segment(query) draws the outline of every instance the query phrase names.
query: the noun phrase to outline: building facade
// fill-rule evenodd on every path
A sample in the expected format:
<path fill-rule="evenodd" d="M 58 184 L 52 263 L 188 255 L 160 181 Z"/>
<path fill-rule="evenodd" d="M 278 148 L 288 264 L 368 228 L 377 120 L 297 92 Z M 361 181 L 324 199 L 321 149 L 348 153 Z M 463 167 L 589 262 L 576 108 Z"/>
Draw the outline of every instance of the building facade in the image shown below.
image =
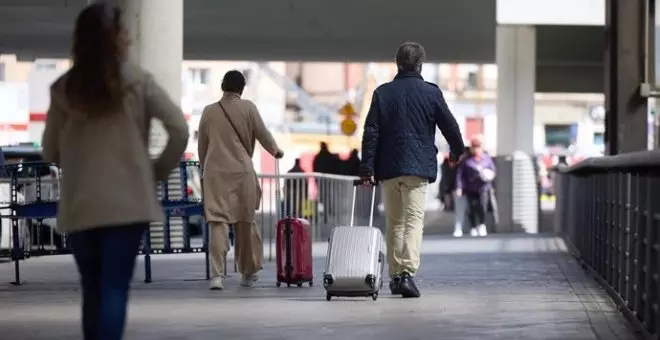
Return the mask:
<path fill-rule="evenodd" d="M 341 138 L 339 126 L 342 118 L 336 111 L 346 103 L 352 103 L 363 115 L 367 112 L 362 106 L 370 97 L 370 81 L 378 85 L 392 79 L 396 73 L 396 67 L 390 63 L 270 62 L 264 63 L 233 61 L 184 61 L 182 65 L 182 108 L 190 118 L 192 136 L 198 123 L 199 115 L 204 106 L 219 99 L 222 92 L 220 86 L 225 72 L 234 69 L 242 71 L 249 81 L 244 96 L 257 104 L 267 125 L 279 134 L 280 139 L 297 142 L 289 136 L 302 134 L 315 136 L 305 148 L 317 148 L 316 141 L 324 139 L 333 140 L 334 148 L 341 152 L 357 145 L 353 142 L 345 144 L 346 138 Z M 21 61 L 10 55 L 0 55 L 0 96 L 13 104 L 5 106 L 0 122 L 0 131 L 4 137 L 3 143 L 24 139 L 35 141 L 40 139 L 48 103 L 48 85 L 69 67 L 69 60 L 39 59 L 33 62 Z M 448 103 L 467 139 L 481 135 L 492 152 L 496 150 L 496 128 L 497 122 L 495 106 L 497 78 L 496 65 L 456 64 L 424 64 L 422 75 L 426 80 L 437 84 L 443 90 Z M 558 146 L 593 152 L 602 148 L 604 127 L 602 110 L 603 96 L 599 94 L 536 94 L 534 134 L 534 149 L 539 153 Z M 195 141 L 191 140 L 191 151 L 196 148 Z M 437 143 L 442 146 L 443 142 L 440 136 Z"/>

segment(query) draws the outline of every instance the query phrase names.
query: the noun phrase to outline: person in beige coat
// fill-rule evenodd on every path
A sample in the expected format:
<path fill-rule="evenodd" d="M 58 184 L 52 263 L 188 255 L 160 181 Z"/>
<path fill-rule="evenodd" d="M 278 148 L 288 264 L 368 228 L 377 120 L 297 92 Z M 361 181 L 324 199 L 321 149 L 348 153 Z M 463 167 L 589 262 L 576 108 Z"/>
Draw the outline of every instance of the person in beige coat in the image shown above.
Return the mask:
<path fill-rule="evenodd" d="M 156 181 L 165 180 L 178 163 L 187 145 L 188 127 L 181 110 L 147 72 L 125 61 L 128 44 L 119 8 L 102 3 L 94 3 L 83 10 L 76 20 L 72 55 L 73 64 L 70 70 L 51 85 L 51 100 L 42 140 L 44 160 L 59 164 L 62 170 L 58 216 L 58 230 L 67 234 L 81 280 L 83 301 L 82 318 L 84 339 L 120 340 L 123 336 L 130 284 L 141 240 L 151 221 L 163 220 L 163 210 L 156 198 Z M 160 156 L 154 160 L 150 159 L 148 143 L 151 118 L 162 121 L 169 136 L 168 142 Z"/>
<path fill-rule="evenodd" d="M 256 140 L 274 157 L 281 158 L 283 154 L 265 125 L 257 108 L 253 102 L 241 98 L 246 82 L 242 73 L 232 70 L 225 74 L 222 84 L 223 96 L 220 101 L 206 106 L 200 120 L 198 132 L 198 152 L 203 171 L 203 191 L 205 216 L 210 232 L 210 247 L 212 278 L 210 284 L 211 289 L 220 290 L 224 288 L 223 281 L 225 261 L 229 248 L 228 225 L 233 223 L 235 236 L 235 252 L 239 271 L 242 275 L 241 286 L 250 287 L 259 279 L 257 273 L 262 267 L 263 246 L 260 232 L 254 220 L 261 201 L 261 188 L 252 161 Z"/>

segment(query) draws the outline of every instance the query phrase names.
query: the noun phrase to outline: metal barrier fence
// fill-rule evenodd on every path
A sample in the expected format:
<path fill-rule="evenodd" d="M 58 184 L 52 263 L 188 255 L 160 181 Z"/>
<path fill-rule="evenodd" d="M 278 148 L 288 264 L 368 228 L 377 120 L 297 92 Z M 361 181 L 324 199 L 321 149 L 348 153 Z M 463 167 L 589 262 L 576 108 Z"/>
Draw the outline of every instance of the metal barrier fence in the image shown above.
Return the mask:
<path fill-rule="evenodd" d="M 268 174 L 259 175 L 263 195 L 261 207 L 257 213 L 256 222 L 260 225 L 263 239 L 267 241 L 268 251 L 268 260 L 273 260 L 274 248 L 275 226 L 280 215 L 304 218 L 310 221 L 312 228 L 312 240 L 317 241 L 327 241 L 332 227 L 349 224 L 351 210 L 353 182 L 358 177 L 313 173 L 290 173 L 280 175 L 279 180 L 282 191 L 281 202 L 277 202 L 276 191 L 276 175 Z M 356 197 L 355 224 L 367 225 L 370 211 L 371 195 L 368 189 L 359 188 Z M 375 226 L 383 227 L 382 216 L 376 211 Z M 378 200 L 381 195 L 376 195 Z"/>
<path fill-rule="evenodd" d="M 66 235 L 56 232 L 56 214 L 59 197 L 59 171 L 43 171 L 54 167 L 50 164 L 38 163 L 6 164 L 4 172 L 7 176 L 0 176 L 0 257 L 10 258 L 14 263 L 14 284 L 21 284 L 20 262 L 31 257 L 66 254 L 71 253 Z M 266 249 L 265 255 L 269 261 L 273 260 L 275 238 L 275 225 L 282 215 L 309 219 L 313 228 L 313 241 L 327 240 L 331 227 L 348 224 L 354 177 L 312 173 L 294 173 L 277 176 L 268 174 L 258 175 L 262 190 L 262 202 L 255 219 L 260 228 Z M 205 253 L 206 278 L 209 279 L 208 236 L 207 227 L 203 217 L 203 208 L 201 184 L 202 175 L 198 162 L 181 162 L 179 169 L 173 172 L 168 181 L 158 184 L 158 199 L 163 206 L 166 216 L 164 222 L 154 223 L 145 235 L 140 252 L 144 255 L 145 282 L 152 282 L 151 256 L 155 254 Z M 356 222 L 367 224 L 371 197 L 366 190 L 358 192 L 356 206 Z M 277 202 L 276 181 L 280 181 L 282 193 L 281 200 Z M 233 247 L 233 229 L 230 227 L 230 238 Z"/>
<path fill-rule="evenodd" d="M 0 183 L 0 257 L 9 257 L 14 263 L 14 284 L 21 284 L 20 262 L 31 257 L 67 254 L 71 253 L 66 235 L 56 231 L 56 215 L 59 198 L 59 189 L 60 171 L 46 171 L 42 169 L 54 169 L 50 163 L 25 163 L 5 165 Z M 192 195 L 188 189 L 191 175 L 199 171 L 199 164 L 195 162 L 181 162 L 179 169 L 173 172 L 167 182 L 158 183 L 158 198 L 163 206 L 166 217 L 165 222 L 153 223 L 149 232 L 145 234 L 140 251 L 144 256 L 145 282 L 152 282 L 151 255 L 170 253 L 206 253 L 206 274 L 208 279 L 209 273 L 207 248 L 208 242 L 202 217 L 203 208 L 201 199 Z"/>
<path fill-rule="evenodd" d="M 659 306 L 660 268 L 660 151 L 651 151 L 588 159 L 572 167 L 560 169 L 555 184 L 557 192 L 555 231 L 561 233 L 585 268 L 592 273 L 605 288 L 640 332 L 647 338 L 657 338 L 660 334 L 660 310 Z"/>

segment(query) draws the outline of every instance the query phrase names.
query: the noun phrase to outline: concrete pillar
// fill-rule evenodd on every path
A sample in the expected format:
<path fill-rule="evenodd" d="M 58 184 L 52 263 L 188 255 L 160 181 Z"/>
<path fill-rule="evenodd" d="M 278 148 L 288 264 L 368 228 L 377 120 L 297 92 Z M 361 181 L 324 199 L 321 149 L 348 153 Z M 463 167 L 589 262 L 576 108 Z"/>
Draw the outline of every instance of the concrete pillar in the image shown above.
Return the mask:
<path fill-rule="evenodd" d="M 130 59 L 152 74 L 155 79 L 177 105 L 181 105 L 181 95 L 183 48 L 183 0 L 119 0 L 119 4 L 124 11 L 124 19 L 132 44 L 129 54 Z M 184 230 L 184 220 L 180 217 L 167 217 L 164 222 L 153 222 L 150 229 L 151 245 L 153 249 L 180 248 L 186 246 L 183 238 Z M 152 121 L 150 135 L 149 150 L 152 155 L 158 154 L 163 150 L 168 138 L 161 123 L 157 121 Z M 175 169 L 167 184 L 169 199 L 178 199 L 182 197 L 179 169 Z"/>
<path fill-rule="evenodd" d="M 534 99 L 535 87 L 536 55 L 536 36 L 535 27 L 531 26 L 505 25 L 498 25 L 496 32 L 496 60 L 498 69 L 496 110 L 497 118 L 497 155 L 511 155 L 515 151 L 521 151 L 528 154 L 533 154 Z"/>
<path fill-rule="evenodd" d="M 146 70 L 152 73 L 155 79 L 166 91 L 177 105 L 181 105 L 181 75 L 183 56 L 183 0 L 168 0 L 166 7 L 161 0 L 119 0 L 120 5 L 124 11 L 124 19 L 132 44 L 129 53 L 129 58 Z M 164 147 L 167 137 L 160 123 L 152 123 L 152 128 L 150 142 L 150 153 L 159 153 Z"/>
<path fill-rule="evenodd" d="M 495 184 L 499 218 L 499 222 L 495 227 L 497 232 L 518 232 L 537 233 L 539 229 L 538 224 L 538 194 L 536 184 L 536 177 L 531 156 L 534 151 L 534 106 L 536 59 L 536 34 L 534 26 L 498 25 L 496 32 L 496 59 L 498 70 L 496 111 L 497 119 L 497 155 L 495 159 L 497 170 Z"/>
<path fill-rule="evenodd" d="M 648 100 L 639 96 L 639 86 L 644 80 L 644 26 L 639 23 L 644 21 L 644 2 L 640 0 L 606 0 L 606 51 L 605 56 L 606 134 L 606 153 L 615 154 L 635 151 L 646 150 L 648 146 Z"/>

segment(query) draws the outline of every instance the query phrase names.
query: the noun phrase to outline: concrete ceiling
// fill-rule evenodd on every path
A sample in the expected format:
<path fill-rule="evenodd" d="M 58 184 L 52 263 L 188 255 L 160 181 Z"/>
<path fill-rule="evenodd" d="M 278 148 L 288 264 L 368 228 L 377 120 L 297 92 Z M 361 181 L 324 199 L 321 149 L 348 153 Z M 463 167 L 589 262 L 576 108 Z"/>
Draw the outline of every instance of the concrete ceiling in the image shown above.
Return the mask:
<path fill-rule="evenodd" d="M 246 0 L 229 2 L 213 0 L 185 0 L 184 25 L 184 54 L 186 59 L 227 60 L 296 60 L 319 61 L 391 61 L 397 45 L 406 40 L 417 40 L 425 46 L 431 61 L 477 63 L 495 63 L 495 0 L 409 0 L 402 2 L 391 0 L 332 1 L 320 0 L 284 0 L 274 1 Z M 604 27 L 538 26 L 537 31 L 537 92 L 603 92 L 603 77 Z M 68 55 L 72 27 L 76 14 L 85 4 L 86 0 L 1 0 L 0 5 L 0 53 L 15 53 L 24 58 L 45 57 L 63 57 Z"/>

